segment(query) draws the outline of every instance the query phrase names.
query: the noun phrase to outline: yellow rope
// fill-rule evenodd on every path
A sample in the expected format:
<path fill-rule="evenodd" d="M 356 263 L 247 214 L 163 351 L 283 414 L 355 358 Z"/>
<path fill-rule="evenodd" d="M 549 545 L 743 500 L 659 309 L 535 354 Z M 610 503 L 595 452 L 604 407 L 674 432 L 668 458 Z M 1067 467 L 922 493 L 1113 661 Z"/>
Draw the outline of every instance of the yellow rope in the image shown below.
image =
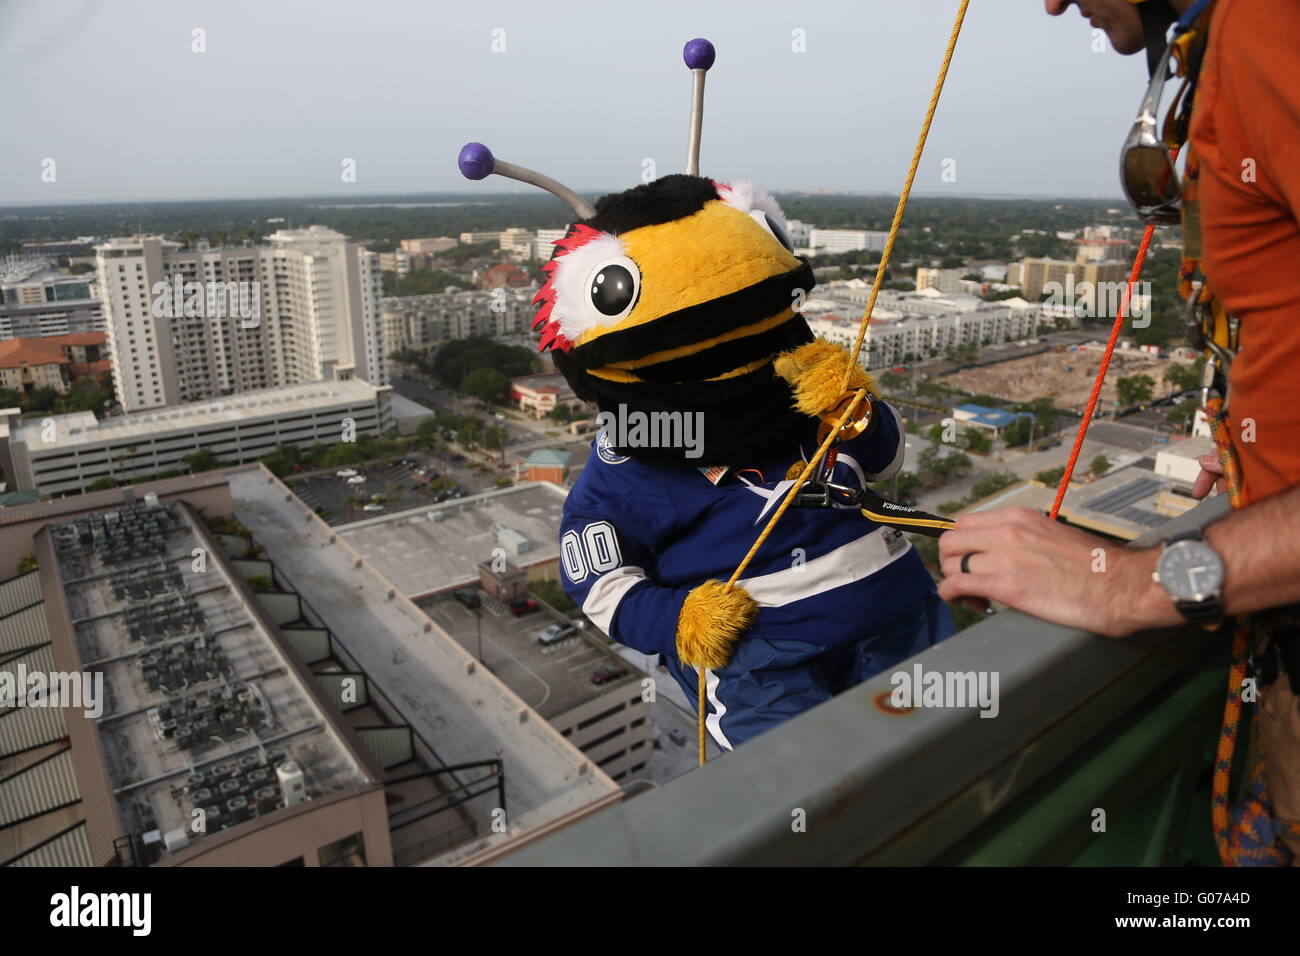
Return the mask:
<path fill-rule="evenodd" d="M 932 94 L 913 155 L 908 173 L 882 253 L 871 291 L 851 354 L 851 361 L 846 368 L 842 388 L 847 391 L 852 369 L 856 364 L 892 252 L 932 123 L 968 5 L 970 0 L 962 0 L 957 13 L 940 70 Z"/>
<path fill-rule="evenodd" d="M 961 0 L 942 63 L 925 116 L 906 179 L 884 247 L 871 292 L 856 338 L 850 362 L 846 365 L 842 389 L 848 391 L 852 369 L 856 364 L 869 324 L 872 312 L 897 236 L 928 135 L 970 0 Z M 726 583 L 728 588 L 734 587 L 776 525 L 792 504 L 799 490 L 822 460 L 845 424 L 850 421 L 866 394 L 866 389 L 859 389 L 840 418 L 800 474 L 749 550 Z M 698 759 L 701 766 L 706 762 L 706 673 L 704 668 L 697 668 Z"/>

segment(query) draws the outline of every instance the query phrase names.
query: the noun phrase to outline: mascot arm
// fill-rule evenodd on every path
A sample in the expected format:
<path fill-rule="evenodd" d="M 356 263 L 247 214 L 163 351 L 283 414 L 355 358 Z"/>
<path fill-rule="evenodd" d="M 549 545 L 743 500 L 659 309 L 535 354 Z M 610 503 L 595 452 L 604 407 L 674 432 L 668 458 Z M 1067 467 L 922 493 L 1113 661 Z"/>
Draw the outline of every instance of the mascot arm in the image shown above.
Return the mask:
<path fill-rule="evenodd" d="M 645 569 L 652 566 L 653 542 L 642 541 L 624 520 L 617 525 L 608 517 L 574 511 L 566 506 L 561 532 L 561 564 L 564 590 L 593 623 L 617 642 L 647 654 L 667 653 L 675 641 L 676 623 L 689 589 L 662 587 L 650 578 Z"/>
<path fill-rule="evenodd" d="M 861 467 L 868 482 L 891 479 L 903 466 L 906 448 L 906 434 L 899 416 L 892 406 L 882 400 L 875 403 L 876 425 L 867 433 L 842 444 L 840 454 L 851 456 Z"/>

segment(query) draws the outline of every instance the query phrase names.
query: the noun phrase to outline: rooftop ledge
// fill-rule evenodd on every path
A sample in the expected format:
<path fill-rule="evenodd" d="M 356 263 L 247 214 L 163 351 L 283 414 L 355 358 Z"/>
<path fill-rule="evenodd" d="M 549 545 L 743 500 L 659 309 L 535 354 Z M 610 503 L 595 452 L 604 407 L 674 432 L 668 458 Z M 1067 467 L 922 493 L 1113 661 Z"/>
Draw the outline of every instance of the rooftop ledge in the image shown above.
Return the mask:
<path fill-rule="evenodd" d="M 667 785 L 589 818 L 500 860 L 498 865 L 905 865 L 931 863 L 1071 863 L 1098 841 L 1089 825 L 1092 808 L 1104 807 L 1113 819 L 1151 811 L 1152 791 L 1181 780 L 1154 800 L 1161 819 L 1123 846 L 1127 863 L 1166 863 L 1189 828 L 1190 790 L 1216 732 L 1226 674 L 1226 638 L 1187 628 L 1150 632 L 1124 640 L 1110 640 L 1005 609 L 907 662 L 930 671 L 998 671 L 1001 710 L 993 719 L 981 718 L 977 708 L 923 709 L 889 714 L 874 701 L 892 690 L 888 671 Z M 1134 546 L 1154 544 L 1178 531 L 1211 523 L 1228 512 L 1227 495 L 1218 495 L 1135 541 Z"/>

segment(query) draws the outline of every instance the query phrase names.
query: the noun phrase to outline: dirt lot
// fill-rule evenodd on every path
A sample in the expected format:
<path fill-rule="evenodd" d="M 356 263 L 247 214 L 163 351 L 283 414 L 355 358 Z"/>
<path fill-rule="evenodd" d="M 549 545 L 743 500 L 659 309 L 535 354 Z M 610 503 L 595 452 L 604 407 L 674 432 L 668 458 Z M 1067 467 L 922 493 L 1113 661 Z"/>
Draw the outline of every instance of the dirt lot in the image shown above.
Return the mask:
<path fill-rule="evenodd" d="M 942 377 L 940 381 L 973 394 L 989 394 L 1011 401 L 1026 401 L 1042 396 L 1051 397 L 1058 408 L 1081 410 L 1085 405 L 1102 357 L 1102 351 L 1046 352 L 987 366 L 969 369 Z M 1116 399 L 1116 382 L 1122 378 L 1140 374 L 1148 375 L 1156 381 L 1154 398 L 1166 394 L 1174 387 L 1164 382 L 1163 372 L 1174 362 L 1146 355 L 1116 350 L 1101 394 L 1101 408 L 1112 407 Z"/>

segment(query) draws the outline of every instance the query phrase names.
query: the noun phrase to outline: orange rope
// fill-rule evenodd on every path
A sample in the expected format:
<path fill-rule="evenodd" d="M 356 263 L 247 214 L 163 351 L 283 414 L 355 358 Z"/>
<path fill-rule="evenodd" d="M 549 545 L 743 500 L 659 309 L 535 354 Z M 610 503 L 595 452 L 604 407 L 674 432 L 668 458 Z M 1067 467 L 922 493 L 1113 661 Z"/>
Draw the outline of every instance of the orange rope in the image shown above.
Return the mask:
<path fill-rule="evenodd" d="M 1140 274 L 1154 230 L 1154 224 L 1148 224 L 1143 234 L 1110 334 L 1073 447 L 1059 485 L 1050 513 L 1051 519 L 1055 520 L 1070 482 L 1109 367 L 1118 338 L 1126 318 L 1133 288 Z M 1094 289 L 1094 298 L 1098 293 Z"/>

